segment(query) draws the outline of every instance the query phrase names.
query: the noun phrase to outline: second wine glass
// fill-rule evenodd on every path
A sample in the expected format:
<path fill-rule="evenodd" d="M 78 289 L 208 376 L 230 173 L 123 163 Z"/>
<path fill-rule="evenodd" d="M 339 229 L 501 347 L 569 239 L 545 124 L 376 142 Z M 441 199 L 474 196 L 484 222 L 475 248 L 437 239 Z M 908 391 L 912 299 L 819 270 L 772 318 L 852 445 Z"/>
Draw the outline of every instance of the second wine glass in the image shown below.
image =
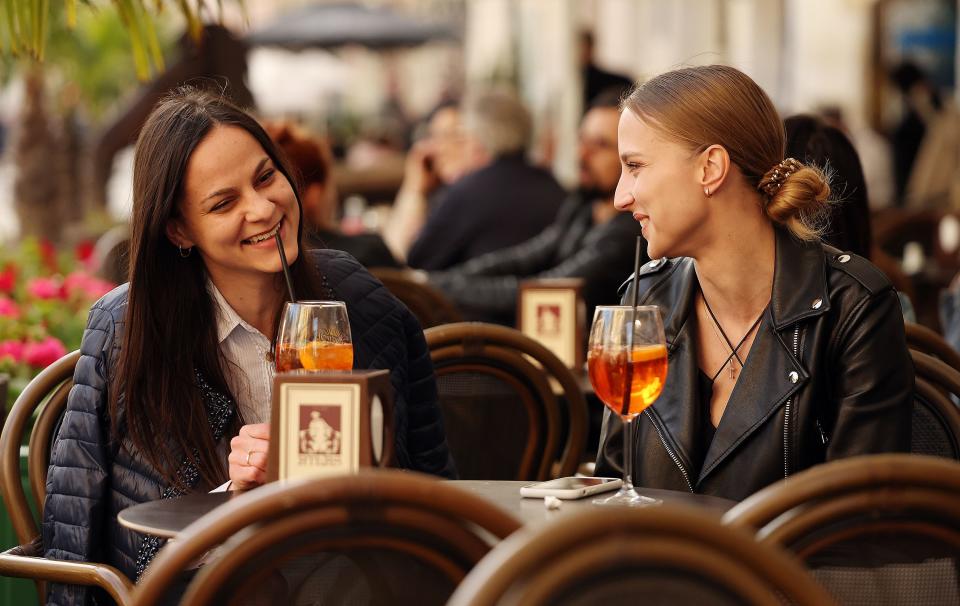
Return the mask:
<path fill-rule="evenodd" d="M 282 313 L 275 346 L 276 371 L 283 372 L 298 370 L 315 371 L 340 371 L 351 370 L 353 366 L 353 349 L 349 322 L 345 303 L 341 301 L 300 301 L 285 303 Z"/>
<path fill-rule="evenodd" d="M 588 355 L 588 369 L 590 381 L 598 398 L 614 413 L 621 417 L 623 425 L 624 482 L 616 495 L 593 501 L 601 505 L 647 505 L 660 501 L 639 495 L 632 485 L 633 452 L 632 421 L 659 397 L 667 376 L 667 350 L 661 317 L 657 306 L 597 306 L 589 338 Z"/>

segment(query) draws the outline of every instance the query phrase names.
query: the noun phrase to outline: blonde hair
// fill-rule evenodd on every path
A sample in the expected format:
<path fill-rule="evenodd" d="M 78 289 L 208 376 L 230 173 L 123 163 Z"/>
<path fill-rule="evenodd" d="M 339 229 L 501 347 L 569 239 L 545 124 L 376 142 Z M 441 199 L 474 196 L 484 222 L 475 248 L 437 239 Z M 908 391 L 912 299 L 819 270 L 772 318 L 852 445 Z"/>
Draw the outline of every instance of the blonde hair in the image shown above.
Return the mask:
<path fill-rule="evenodd" d="M 826 177 L 820 169 L 793 160 L 790 170 L 784 170 L 785 136 L 784 126 L 770 98 L 753 80 L 735 68 L 720 64 L 679 69 L 659 75 L 635 87 L 623 102 L 623 107 L 667 136 L 692 150 L 701 151 L 714 144 L 723 146 L 750 186 L 758 190 L 764 211 L 769 219 L 788 228 L 798 238 L 815 241 L 820 235 L 830 193 Z"/>

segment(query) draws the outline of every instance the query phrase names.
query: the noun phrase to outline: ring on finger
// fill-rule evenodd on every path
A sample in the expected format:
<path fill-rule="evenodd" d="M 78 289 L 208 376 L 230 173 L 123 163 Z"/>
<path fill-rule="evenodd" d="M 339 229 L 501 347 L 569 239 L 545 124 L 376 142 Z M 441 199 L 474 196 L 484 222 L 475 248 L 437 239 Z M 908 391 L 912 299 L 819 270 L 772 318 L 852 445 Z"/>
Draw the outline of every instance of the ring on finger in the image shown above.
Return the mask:
<path fill-rule="evenodd" d="M 251 450 L 247 452 L 247 453 L 244 465 L 247 466 L 251 466 L 251 458 L 252 454 L 259 451 Z"/>

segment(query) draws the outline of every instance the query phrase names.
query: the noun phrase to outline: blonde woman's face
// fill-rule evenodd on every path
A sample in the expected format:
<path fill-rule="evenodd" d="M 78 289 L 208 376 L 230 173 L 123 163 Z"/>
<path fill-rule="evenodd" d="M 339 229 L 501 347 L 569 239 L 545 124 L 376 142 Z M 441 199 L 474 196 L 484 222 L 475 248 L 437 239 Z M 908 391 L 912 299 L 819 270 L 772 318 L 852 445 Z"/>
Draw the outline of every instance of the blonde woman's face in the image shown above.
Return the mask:
<path fill-rule="evenodd" d="M 618 148 L 621 165 L 621 173 L 614 199 L 615 206 L 618 210 L 631 213 L 642 226 L 642 233 L 648 244 L 647 252 L 651 258 L 690 256 L 700 238 L 702 225 L 706 219 L 709 208 L 707 199 L 699 185 L 697 156 L 685 147 L 663 136 L 659 131 L 637 117 L 629 110 L 623 110 L 618 127 Z"/>

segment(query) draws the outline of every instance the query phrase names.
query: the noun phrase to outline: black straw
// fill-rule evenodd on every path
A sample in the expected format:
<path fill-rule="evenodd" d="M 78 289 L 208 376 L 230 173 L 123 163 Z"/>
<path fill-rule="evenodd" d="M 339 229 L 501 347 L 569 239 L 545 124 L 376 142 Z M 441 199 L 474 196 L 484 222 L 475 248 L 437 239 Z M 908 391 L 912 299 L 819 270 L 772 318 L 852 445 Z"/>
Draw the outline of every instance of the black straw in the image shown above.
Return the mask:
<path fill-rule="evenodd" d="M 627 334 L 627 363 L 625 371 L 625 378 L 621 414 L 626 416 L 630 409 L 630 403 L 632 388 L 632 377 L 633 369 L 632 365 L 633 343 L 638 303 L 638 284 L 641 254 L 642 236 L 637 236 L 636 242 L 633 281 L 632 306 L 629 330 Z"/>
<path fill-rule="evenodd" d="M 641 236 L 637 236 L 636 240 L 634 274 L 632 304 L 634 316 L 635 316 L 638 305 L 638 292 L 637 283 L 639 278 L 639 274 L 641 254 L 642 238 Z"/>
<path fill-rule="evenodd" d="M 286 259 L 285 250 L 278 230 L 275 236 L 275 240 L 280 258 L 286 283 L 290 300 L 290 302 L 296 302 L 296 299 L 292 283 L 289 266 Z"/>

